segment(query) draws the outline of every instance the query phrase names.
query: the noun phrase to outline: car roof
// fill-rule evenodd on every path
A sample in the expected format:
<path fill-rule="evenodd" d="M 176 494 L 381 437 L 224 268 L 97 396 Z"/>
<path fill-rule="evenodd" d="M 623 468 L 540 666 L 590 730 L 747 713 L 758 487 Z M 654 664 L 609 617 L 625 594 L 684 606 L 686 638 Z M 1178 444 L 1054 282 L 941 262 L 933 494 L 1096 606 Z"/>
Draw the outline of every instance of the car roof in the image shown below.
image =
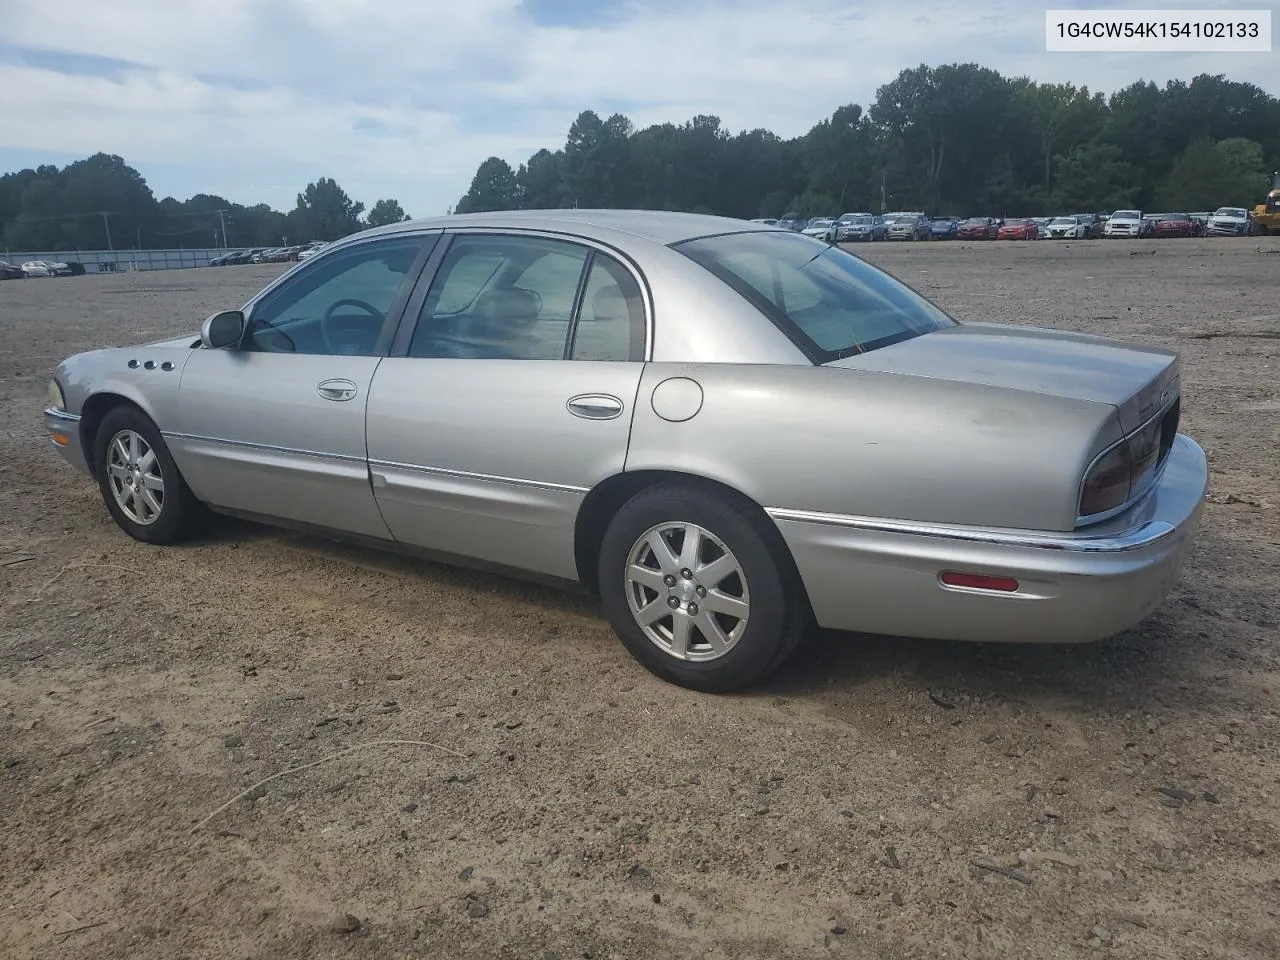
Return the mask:
<path fill-rule="evenodd" d="M 605 241 L 611 234 L 627 234 L 665 245 L 703 236 L 735 232 L 758 231 L 764 225 L 734 218 L 668 211 L 591 209 L 559 209 L 555 210 L 513 210 L 453 215 L 407 221 L 367 230 L 351 236 L 363 238 L 381 234 L 391 234 L 425 229 L 483 227 L 499 229 L 515 228 L 572 234 Z"/>

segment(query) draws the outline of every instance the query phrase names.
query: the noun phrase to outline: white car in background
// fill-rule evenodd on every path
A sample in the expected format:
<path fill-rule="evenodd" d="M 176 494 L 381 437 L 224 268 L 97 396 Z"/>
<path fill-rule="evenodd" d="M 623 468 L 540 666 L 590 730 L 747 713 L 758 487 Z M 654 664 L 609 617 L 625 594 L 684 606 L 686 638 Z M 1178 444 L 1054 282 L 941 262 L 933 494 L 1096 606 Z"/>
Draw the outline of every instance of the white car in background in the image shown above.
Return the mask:
<path fill-rule="evenodd" d="M 1051 219 L 1041 235 L 1052 239 L 1084 239 L 1087 234 L 1087 227 L 1074 216 L 1061 216 Z"/>
<path fill-rule="evenodd" d="M 321 252 L 329 244 L 323 244 L 305 249 L 299 252 L 297 258 L 298 261 L 304 261 Z"/>
<path fill-rule="evenodd" d="M 1219 207 L 1207 220 L 1206 231 L 1207 235 L 1244 236 L 1250 232 L 1250 223 L 1247 209 L 1242 208 L 1226 207 Z"/>
<path fill-rule="evenodd" d="M 25 276 L 29 278 L 36 277 L 51 277 L 55 275 L 54 266 L 46 261 L 26 261 L 22 265 L 22 269 Z"/>
<path fill-rule="evenodd" d="M 802 234 L 820 239 L 826 239 L 835 224 L 834 220 L 830 218 L 816 218 L 809 221 L 808 225 L 801 231 Z"/>
<path fill-rule="evenodd" d="M 1104 226 L 1103 235 L 1107 238 L 1117 238 L 1122 237 L 1139 238 L 1145 236 L 1149 231 L 1148 223 L 1143 218 L 1142 210 L 1117 210 L 1110 217 Z"/>

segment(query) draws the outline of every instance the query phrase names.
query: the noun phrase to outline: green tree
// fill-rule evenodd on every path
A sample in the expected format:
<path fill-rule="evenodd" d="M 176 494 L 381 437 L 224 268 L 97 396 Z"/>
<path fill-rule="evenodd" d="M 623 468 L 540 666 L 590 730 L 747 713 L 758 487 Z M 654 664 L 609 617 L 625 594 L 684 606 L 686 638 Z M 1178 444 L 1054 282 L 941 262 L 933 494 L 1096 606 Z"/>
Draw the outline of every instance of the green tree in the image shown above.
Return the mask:
<path fill-rule="evenodd" d="M 613 207 L 625 205 L 631 184 L 628 175 L 627 141 L 632 132 L 630 120 L 617 113 L 603 121 L 593 110 L 581 112 L 571 126 L 564 150 L 562 167 L 566 202 L 573 207 Z"/>
<path fill-rule="evenodd" d="M 637 129 L 622 114 L 579 113 L 562 144 L 548 144 L 515 170 L 503 159 L 490 156 L 480 166 L 457 211 L 515 208 L 618 207 L 706 211 L 740 217 L 781 215 L 794 199 L 808 214 L 893 208 L 964 214 L 1031 214 L 1168 205 L 1184 209 L 1255 202 L 1262 192 L 1258 171 L 1280 168 L 1280 100 L 1254 85 L 1207 73 L 1158 85 L 1144 80 L 1107 94 L 1068 84 L 1038 84 L 969 62 L 907 68 L 880 88 L 870 104 L 844 104 L 802 136 L 785 139 L 759 128 L 733 132 L 709 114 Z M 211 245 L 225 223 L 230 245 L 264 245 L 340 236 L 359 228 L 362 210 L 330 179 L 310 184 L 287 215 L 262 204 L 242 205 L 211 194 L 156 201 L 142 176 L 117 155 L 97 154 L 64 167 L 45 165 L 0 175 L 0 231 L 11 251 L 103 247 L 109 223 L 114 246 Z M 369 212 L 368 223 L 391 222 L 404 212 L 380 202 Z"/>
<path fill-rule="evenodd" d="M 1034 132 L 1044 171 L 1044 178 L 1041 183 L 1043 197 L 1051 197 L 1053 192 L 1053 166 L 1062 154 L 1062 147 L 1072 148 L 1096 136 L 1100 130 L 1106 107 L 1101 96 L 1089 96 L 1088 87 L 1076 87 L 1074 83 L 1026 83 L 1019 92 L 1019 105 Z"/>
<path fill-rule="evenodd" d="M 380 199 L 374 203 L 366 218 L 366 227 L 376 227 L 406 221 L 410 219 L 396 199 Z"/>
<path fill-rule="evenodd" d="M 756 212 L 758 217 L 778 219 L 788 212 L 788 206 L 789 195 L 783 191 L 772 191 L 763 198 Z"/>
<path fill-rule="evenodd" d="M 865 174 L 870 164 L 874 141 L 873 132 L 859 105 L 851 104 L 838 108 L 829 120 L 822 121 L 804 136 L 801 151 L 808 189 L 837 198 L 837 205 L 841 211 L 867 209 L 871 203 L 871 184 Z"/>
<path fill-rule="evenodd" d="M 839 215 L 839 204 L 837 199 L 828 194 L 812 191 L 808 191 L 795 197 L 788 203 L 786 212 L 794 212 L 804 217 Z"/>
<path fill-rule="evenodd" d="M 1236 137 L 1215 142 L 1206 138 L 1192 142 L 1177 159 L 1167 177 L 1162 181 L 1156 194 L 1158 207 L 1179 210 L 1212 210 L 1221 205 L 1252 206 L 1262 191 L 1264 170 L 1261 145 L 1251 140 Z"/>
<path fill-rule="evenodd" d="M 321 178 L 307 186 L 298 196 L 295 208 L 288 216 L 288 235 L 296 241 L 320 240 L 331 241 L 361 230 L 360 215 L 364 209 L 364 204 L 352 201 L 333 178 Z"/>
<path fill-rule="evenodd" d="M 455 209 L 457 214 L 514 209 L 520 207 L 520 191 L 516 176 L 507 162 L 497 157 L 489 157 L 479 167 L 466 194 L 460 199 Z"/>
<path fill-rule="evenodd" d="M 1128 207 L 1134 204 L 1137 191 L 1137 177 L 1132 165 L 1126 162 L 1120 149 L 1112 144 L 1101 142 L 1078 145 L 1064 156 L 1060 154 L 1056 159 L 1058 168 L 1057 185 L 1053 193 L 1053 207 L 1060 212 L 1107 212 Z"/>
<path fill-rule="evenodd" d="M 521 206 L 528 209 L 555 209 L 564 206 L 563 163 L 563 154 L 558 151 L 554 153 L 544 148 L 532 155 L 528 161 L 520 166 L 516 177 Z"/>

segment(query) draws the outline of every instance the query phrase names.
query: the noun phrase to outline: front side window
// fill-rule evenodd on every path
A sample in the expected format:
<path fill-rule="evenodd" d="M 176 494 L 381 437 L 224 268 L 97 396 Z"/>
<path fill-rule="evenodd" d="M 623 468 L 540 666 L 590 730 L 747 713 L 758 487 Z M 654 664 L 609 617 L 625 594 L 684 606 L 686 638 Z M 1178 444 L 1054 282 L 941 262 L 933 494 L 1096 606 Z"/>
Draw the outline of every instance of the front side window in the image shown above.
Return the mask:
<path fill-rule="evenodd" d="M 493 359 L 561 359 L 565 358 L 575 299 L 589 251 L 580 245 L 541 238 L 492 235 L 461 235 L 453 239 L 424 302 L 409 349 L 410 357 Z"/>
<path fill-rule="evenodd" d="M 381 354 L 388 315 L 407 284 L 411 270 L 425 242 L 423 237 L 404 237 L 357 244 L 314 260 L 254 305 L 241 349 L 259 352 L 369 356 Z"/>
<path fill-rule="evenodd" d="M 844 250 L 801 235 L 777 232 L 727 234 L 682 242 L 673 246 L 713 273 L 761 310 L 816 363 L 822 363 L 881 347 L 956 324 L 946 313 L 899 281 Z"/>

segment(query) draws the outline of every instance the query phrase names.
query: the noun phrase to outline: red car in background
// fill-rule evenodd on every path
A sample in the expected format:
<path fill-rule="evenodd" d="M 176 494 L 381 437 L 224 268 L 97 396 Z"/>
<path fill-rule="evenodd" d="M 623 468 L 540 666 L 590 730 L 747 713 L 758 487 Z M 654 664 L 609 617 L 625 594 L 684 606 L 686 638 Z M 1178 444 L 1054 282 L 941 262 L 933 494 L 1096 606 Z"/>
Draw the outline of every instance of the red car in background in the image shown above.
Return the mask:
<path fill-rule="evenodd" d="M 1039 238 L 1039 228 L 1036 222 L 1030 219 L 1007 219 L 999 228 L 997 238 L 1011 240 L 1035 240 Z"/>
<path fill-rule="evenodd" d="M 1188 213 L 1166 213 L 1151 215 L 1151 219 L 1154 221 L 1152 235 L 1157 238 L 1172 237 L 1193 237 L 1196 232 L 1196 224 Z"/>
<path fill-rule="evenodd" d="M 995 218 L 983 217 L 974 217 L 961 222 L 956 231 L 957 239 L 982 240 L 996 240 L 999 231 L 1000 223 Z"/>

